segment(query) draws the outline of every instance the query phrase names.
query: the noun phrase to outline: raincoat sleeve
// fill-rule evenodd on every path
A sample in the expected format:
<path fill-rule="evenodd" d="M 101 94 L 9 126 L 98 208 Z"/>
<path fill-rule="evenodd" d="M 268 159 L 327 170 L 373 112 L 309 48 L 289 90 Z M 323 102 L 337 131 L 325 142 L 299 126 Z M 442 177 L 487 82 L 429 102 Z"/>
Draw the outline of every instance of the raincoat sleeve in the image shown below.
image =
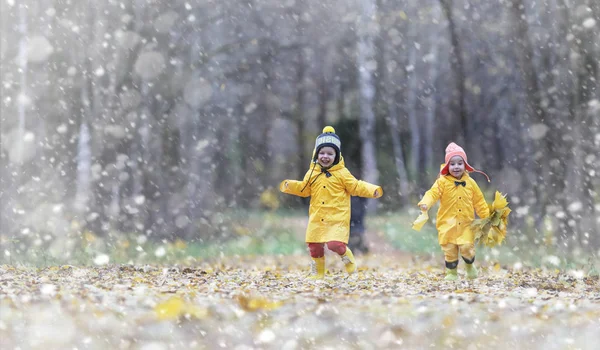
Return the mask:
<path fill-rule="evenodd" d="M 423 204 L 427 205 L 427 208 L 430 209 L 440 198 L 442 194 L 442 185 L 441 180 L 439 177 L 432 186 L 425 194 L 421 200 L 417 205 L 419 206 Z"/>
<path fill-rule="evenodd" d="M 481 218 L 486 218 L 490 216 L 490 210 L 482 192 L 474 180 L 473 183 L 473 206 L 477 214 Z"/>
<path fill-rule="evenodd" d="M 308 170 L 302 181 L 292 180 L 287 179 L 282 181 L 279 187 L 281 192 L 302 197 L 309 197 L 311 194 L 311 190 L 310 185 L 308 185 L 310 173 Z"/>
<path fill-rule="evenodd" d="M 361 180 L 357 180 L 350 172 L 346 170 L 342 174 L 344 184 L 347 192 L 352 196 L 364 197 L 369 198 L 376 198 L 375 196 L 374 195 L 376 190 L 378 190 L 378 198 L 383 195 L 383 191 L 381 186 L 371 184 L 367 182 Z"/>

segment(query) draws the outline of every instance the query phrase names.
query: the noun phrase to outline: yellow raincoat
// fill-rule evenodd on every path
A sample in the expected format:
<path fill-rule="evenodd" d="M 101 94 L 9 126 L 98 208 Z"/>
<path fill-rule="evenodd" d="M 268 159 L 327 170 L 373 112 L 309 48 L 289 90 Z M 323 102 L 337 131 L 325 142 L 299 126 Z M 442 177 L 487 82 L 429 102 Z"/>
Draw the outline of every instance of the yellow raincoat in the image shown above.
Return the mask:
<path fill-rule="evenodd" d="M 440 176 L 433 185 L 426 193 L 418 205 L 425 204 L 429 210 L 440 199 L 440 206 L 437 215 L 437 220 L 436 225 L 438 232 L 438 241 L 440 245 L 450 243 L 460 245 L 470 243 L 474 243 L 474 235 L 470 227 L 474 219 L 475 211 L 480 218 L 486 218 L 490 215 L 489 208 L 479 187 L 475 181 L 465 172 L 461 179 L 459 180 L 450 175 Z M 455 181 L 466 181 L 466 186 L 456 185 Z"/>
<path fill-rule="evenodd" d="M 327 177 L 321 170 L 321 166 L 317 163 L 311 163 L 311 168 L 307 172 L 302 181 L 292 180 L 283 180 L 280 185 L 280 191 L 302 197 L 311 197 L 309 211 L 309 221 L 305 241 L 312 243 L 323 243 L 331 241 L 339 241 L 347 243 L 349 238 L 350 222 L 350 200 L 351 196 L 374 198 L 374 191 L 379 190 L 379 197 L 383 194 L 382 188 L 355 178 L 345 166 L 344 160 L 341 156 L 339 163 L 328 169 L 331 176 Z"/>

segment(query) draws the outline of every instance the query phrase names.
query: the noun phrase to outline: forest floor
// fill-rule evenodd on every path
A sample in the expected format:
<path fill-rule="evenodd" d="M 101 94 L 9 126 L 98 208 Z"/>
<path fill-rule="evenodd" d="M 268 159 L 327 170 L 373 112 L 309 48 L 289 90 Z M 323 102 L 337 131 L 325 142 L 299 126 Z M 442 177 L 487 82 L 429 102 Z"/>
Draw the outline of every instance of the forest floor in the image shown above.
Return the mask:
<path fill-rule="evenodd" d="M 309 258 L 305 255 L 249 257 L 232 257 L 184 265 L 151 265 L 57 266 L 40 268 L 0 265 L 0 349 L 170 349 L 174 348 L 291 349 L 324 347 L 340 349 L 419 348 L 502 349 L 596 349 L 600 341 L 600 285 L 597 277 L 587 277 L 577 272 L 522 267 L 482 266 L 480 279 L 467 281 L 460 265 L 458 282 L 445 282 L 439 262 L 421 261 L 407 254 L 391 250 L 384 244 L 374 244 L 372 254 L 358 257 L 359 273 L 348 277 L 339 258 L 327 253 L 328 274 L 323 281 L 310 281 L 306 279 Z"/>

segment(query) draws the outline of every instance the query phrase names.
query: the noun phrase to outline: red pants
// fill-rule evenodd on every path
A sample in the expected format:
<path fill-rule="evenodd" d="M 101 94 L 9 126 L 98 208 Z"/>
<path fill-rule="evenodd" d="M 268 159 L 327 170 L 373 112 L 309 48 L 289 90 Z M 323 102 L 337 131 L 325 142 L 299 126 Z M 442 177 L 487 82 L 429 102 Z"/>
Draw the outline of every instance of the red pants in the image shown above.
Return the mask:
<path fill-rule="evenodd" d="M 311 257 L 315 258 L 319 258 L 324 256 L 324 247 L 325 243 L 308 243 L 308 249 L 309 247 Z M 338 241 L 331 241 L 326 243 L 328 249 L 342 256 L 346 251 L 346 244 L 342 242 Z"/>

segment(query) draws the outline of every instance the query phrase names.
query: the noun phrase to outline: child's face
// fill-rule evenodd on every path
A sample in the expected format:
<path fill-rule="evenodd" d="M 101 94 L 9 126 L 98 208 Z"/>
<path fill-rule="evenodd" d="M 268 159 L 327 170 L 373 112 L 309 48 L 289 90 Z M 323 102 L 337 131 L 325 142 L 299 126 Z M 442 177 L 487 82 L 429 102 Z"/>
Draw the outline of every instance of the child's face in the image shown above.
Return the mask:
<path fill-rule="evenodd" d="M 336 156 L 336 151 L 331 147 L 329 147 L 325 146 L 327 147 L 323 147 L 319 150 L 318 157 L 318 162 L 322 167 L 326 168 L 332 165 L 334 161 Z"/>
<path fill-rule="evenodd" d="M 455 156 L 450 159 L 449 164 L 449 171 L 452 176 L 458 179 L 460 179 L 461 178 L 465 171 L 465 167 L 464 160 L 459 156 Z"/>

